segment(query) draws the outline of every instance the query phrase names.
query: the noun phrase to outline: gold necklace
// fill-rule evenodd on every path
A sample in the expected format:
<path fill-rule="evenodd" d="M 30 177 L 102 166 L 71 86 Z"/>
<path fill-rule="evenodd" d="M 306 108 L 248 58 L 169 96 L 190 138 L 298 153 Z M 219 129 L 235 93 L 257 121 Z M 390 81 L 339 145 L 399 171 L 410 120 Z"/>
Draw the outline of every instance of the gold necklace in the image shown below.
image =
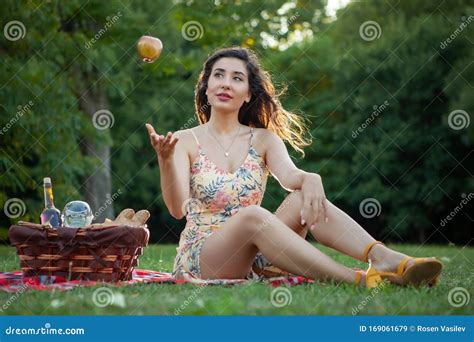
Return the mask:
<path fill-rule="evenodd" d="M 240 125 L 238 131 L 227 150 L 226 150 L 216 137 L 214 135 L 211 131 L 207 125 L 206 127 L 208 131 L 211 135 L 216 141 L 224 151 L 225 158 L 226 157 L 230 156 L 228 152 L 235 141 L 240 132 L 240 130 L 241 126 Z"/>

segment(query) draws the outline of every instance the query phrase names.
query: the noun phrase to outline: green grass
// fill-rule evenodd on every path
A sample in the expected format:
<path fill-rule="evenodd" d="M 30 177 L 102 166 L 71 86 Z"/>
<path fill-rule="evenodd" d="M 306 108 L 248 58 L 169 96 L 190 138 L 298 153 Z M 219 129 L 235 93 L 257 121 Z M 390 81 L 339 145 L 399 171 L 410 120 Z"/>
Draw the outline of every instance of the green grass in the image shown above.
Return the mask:
<path fill-rule="evenodd" d="M 288 287 L 292 298 L 290 304 L 280 308 L 273 306 L 270 300 L 273 287 L 260 283 L 231 286 L 210 286 L 202 288 L 192 285 L 162 285 L 154 284 L 123 287 L 110 287 L 118 300 L 114 304 L 104 307 L 95 306 L 92 299 L 94 291 L 101 286 L 89 288 L 79 287 L 69 291 L 28 291 L 18 295 L 10 293 L 0 292 L 0 309 L 7 303 L 6 308 L 0 313 L 10 315 L 174 315 L 177 310 L 183 315 L 352 315 L 354 309 L 366 300 L 358 314 L 363 315 L 468 315 L 473 313 L 473 299 L 467 305 L 457 308 L 448 303 L 448 292 L 455 287 L 463 287 L 472 295 L 474 278 L 472 263 L 474 259 L 474 249 L 443 246 L 391 245 L 392 248 L 417 256 L 437 256 L 444 262 L 445 268 L 440 285 L 434 289 L 408 287 L 404 288 L 388 284 L 377 292 L 358 288 L 351 285 L 317 284 Z M 165 271 L 171 271 L 176 245 L 151 245 L 145 249 L 145 253 L 140 260 L 140 268 Z M 19 264 L 14 247 L 0 246 L 0 263 L 1 271 L 10 271 L 18 269 Z M 361 263 L 327 248 L 317 246 L 340 262 L 351 267 L 365 267 Z"/>

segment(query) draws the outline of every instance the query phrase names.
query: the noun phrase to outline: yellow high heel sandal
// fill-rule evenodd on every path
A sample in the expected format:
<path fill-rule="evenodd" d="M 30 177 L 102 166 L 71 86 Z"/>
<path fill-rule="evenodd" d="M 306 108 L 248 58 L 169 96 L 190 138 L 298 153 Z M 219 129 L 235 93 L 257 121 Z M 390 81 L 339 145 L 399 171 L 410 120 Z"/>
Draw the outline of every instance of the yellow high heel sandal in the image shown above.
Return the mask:
<path fill-rule="evenodd" d="M 440 261 L 435 258 L 415 258 L 408 256 L 401 261 L 397 268 L 397 272 L 377 272 L 370 264 L 367 273 L 372 269 L 375 270 L 371 273 L 378 274 L 382 279 L 386 279 L 392 282 L 401 285 L 417 285 L 426 284 L 431 287 L 438 284 L 443 265 Z M 375 245 L 379 244 L 383 245 L 383 243 L 379 241 L 375 241 L 367 246 L 364 251 L 364 261 L 368 263 L 368 255 L 370 251 Z M 407 266 L 410 261 L 414 261 L 411 265 Z"/>
<path fill-rule="evenodd" d="M 398 266 L 396 275 L 402 280 L 402 285 L 419 285 L 426 284 L 431 287 L 436 286 L 439 282 L 439 278 L 443 268 L 443 264 L 435 258 L 415 258 L 408 256 L 400 262 L 399 266 Z M 413 261 L 412 265 L 408 266 L 407 265 L 409 261 Z"/>
<path fill-rule="evenodd" d="M 368 259 L 368 255 L 371 249 L 377 244 L 384 244 L 380 241 L 376 241 L 366 246 L 363 255 L 363 259 L 365 262 L 369 262 L 369 267 L 365 273 L 365 288 L 373 288 L 377 287 L 381 283 L 383 283 L 383 276 L 388 276 L 387 272 L 378 272 L 372 264 Z M 356 271 L 356 279 L 355 281 L 356 285 L 360 285 L 363 273 L 362 271 Z M 395 275 L 395 273 L 391 273 L 391 275 Z"/>
<path fill-rule="evenodd" d="M 380 273 L 381 272 L 376 271 L 374 267 L 373 266 L 369 266 L 368 270 L 364 272 L 365 271 L 356 271 L 356 276 L 355 283 L 358 287 L 359 286 L 361 285 L 361 281 L 364 274 L 365 272 L 365 287 L 370 289 L 378 287 L 380 284 L 384 282 L 384 281 Z"/>

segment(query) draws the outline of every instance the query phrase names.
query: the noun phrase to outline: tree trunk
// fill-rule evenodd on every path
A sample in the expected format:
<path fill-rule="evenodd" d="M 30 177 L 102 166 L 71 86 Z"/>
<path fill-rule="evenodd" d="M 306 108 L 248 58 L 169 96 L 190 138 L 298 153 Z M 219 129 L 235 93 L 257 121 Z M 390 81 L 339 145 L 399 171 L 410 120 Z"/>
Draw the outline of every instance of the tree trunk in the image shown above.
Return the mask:
<path fill-rule="evenodd" d="M 83 140 L 87 156 L 99 159 L 100 164 L 96 169 L 91 169 L 85 184 L 85 197 L 90 206 L 95 217 L 95 222 L 104 222 L 105 218 L 114 218 L 113 204 L 111 200 L 112 184 L 111 179 L 110 156 L 110 146 L 104 143 L 100 144 L 92 137 L 88 137 Z M 81 109 L 90 119 L 91 125 L 93 124 L 93 115 L 99 110 L 108 109 L 108 104 L 107 97 L 103 89 L 99 89 L 96 93 L 89 90 L 84 91 L 80 96 L 79 101 L 79 105 Z M 110 134 L 108 128 L 99 132 L 99 134 Z"/>

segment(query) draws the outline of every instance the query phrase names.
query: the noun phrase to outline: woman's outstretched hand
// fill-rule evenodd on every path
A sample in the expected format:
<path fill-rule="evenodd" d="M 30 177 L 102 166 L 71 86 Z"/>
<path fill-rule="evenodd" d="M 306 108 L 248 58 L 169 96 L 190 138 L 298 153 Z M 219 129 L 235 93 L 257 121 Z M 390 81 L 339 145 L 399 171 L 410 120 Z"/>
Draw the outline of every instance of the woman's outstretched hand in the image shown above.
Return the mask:
<path fill-rule="evenodd" d="M 328 223 L 328 205 L 321 178 L 318 174 L 307 174 L 301 188 L 303 199 L 303 208 L 301 212 L 301 226 L 306 224 L 312 229 L 321 219 Z"/>
<path fill-rule="evenodd" d="M 174 152 L 175 146 L 179 139 L 178 137 L 173 138 L 173 134 L 169 131 L 166 136 L 158 135 L 152 125 L 147 123 L 146 126 L 150 137 L 150 141 L 152 146 L 156 152 L 159 158 L 163 160 L 167 160 L 172 157 Z"/>

